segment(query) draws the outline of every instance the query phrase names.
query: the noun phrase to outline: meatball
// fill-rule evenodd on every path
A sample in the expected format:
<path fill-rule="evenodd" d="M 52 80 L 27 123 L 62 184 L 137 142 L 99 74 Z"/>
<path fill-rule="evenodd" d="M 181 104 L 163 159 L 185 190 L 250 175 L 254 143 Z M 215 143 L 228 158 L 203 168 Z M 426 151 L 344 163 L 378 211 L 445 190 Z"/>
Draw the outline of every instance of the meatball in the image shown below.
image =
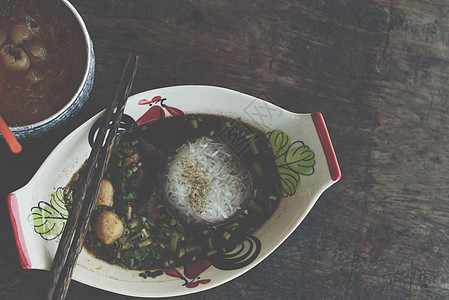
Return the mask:
<path fill-rule="evenodd" d="M 3 45 L 6 41 L 7 37 L 7 33 L 5 28 L 0 28 L 0 47 L 3 46 Z"/>
<path fill-rule="evenodd" d="M 120 237 L 122 236 L 124 229 L 123 223 L 118 215 L 112 211 L 106 210 L 101 212 L 97 218 L 94 228 L 95 233 L 101 242 L 107 245 L 111 244 Z"/>
<path fill-rule="evenodd" d="M 7 44 L 1 48 L 0 53 L 0 58 L 4 65 L 8 70 L 15 71 L 24 71 L 28 69 L 30 65 L 30 61 L 29 57 L 22 48 L 16 46 L 11 44 Z"/>
<path fill-rule="evenodd" d="M 29 26 L 26 24 L 15 24 L 10 27 L 10 37 L 13 43 L 17 45 L 22 43 L 26 41 L 29 41 L 33 39 L 33 33 Z"/>
<path fill-rule="evenodd" d="M 34 40 L 24 45 L 24 47 L 30 59 L 31 63 L 37 66 L 41 66 L 41 65 L 45 64 L 48 59 L 48 52 L 46 47 L 42 41 L 38 40 Z"/>
<path fill-rule="evenodd" d="M 101 205 L 109 207 L 113 207 L 113 199 L 115 190 L 110 180 L 106 179 L 103 179 L 101 183 L 100 187 L 96 201 L 96 205 Z"/>
<path fill-rule="evenodd" d="M 26 82 L 30 84 L 30 85 L 33 84 L 37 83 L 45 79 L 45 77 L 43 73 L 39 70 L 35 68 L 31 67 L 28 67 L 30 68 L 26 71 L 25 78 Z"/>

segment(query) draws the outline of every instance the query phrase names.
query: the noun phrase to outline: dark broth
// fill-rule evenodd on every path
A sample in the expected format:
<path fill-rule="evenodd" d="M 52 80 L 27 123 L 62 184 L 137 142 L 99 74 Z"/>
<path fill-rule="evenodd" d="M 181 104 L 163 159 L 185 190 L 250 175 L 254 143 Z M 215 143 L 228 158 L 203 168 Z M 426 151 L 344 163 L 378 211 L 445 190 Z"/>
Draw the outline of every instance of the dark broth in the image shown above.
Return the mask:
<path fill-rule="evenodd" d="M 6 45 L 13 45 L 23 50 L 29 55 L 30 47 L 38 41 L 43 44 L 47 54 L 44 63 L 31 63 L 27 69 L 18 71 L 9 69 L 0 60 L 0 113 L 9 126 L 22 126 L 32 124 L 51 116 L 60 110 L 72 99 L 81 83 L 86 69 L 87 54 L 84 37 L 78 22 L 68 8 L 59 1 L 49 0 L 3 0 L 0 4 L 0 30 L 6 31 L 6 39 L 0 48 Z M 15 45 L 10 31 L 13 26 L 17 26 L 19 23 L 29 29 L 32 33 L 30 40 L 26 40 Z"/>
<path fill-rule="evenodd" d="M 218 116 L 194 114 L 164 119 L 132 129 L 121 135 L 117 139 L 105 178 L 110 179 L 115 189 L 113 207 L 96 206 L 91 222 L 95 222 L 98 215 L 105 210 L 112 210 L 119 216 L 125 227 L 124 234 L 109 246 L 99 241 L 91 226 L 88 232 L 85 244 L 86 249 L 99 259 L 131 269 L 147 270 L 154 269 L 163 269 L 186 265 L 221 254 L 231 249 L 263 224 L 272 214 L 277 207 L 280 198 L 276 188 L 279 178 L 272 151 L 265 133 L 239 121 Z M 250 202 L 238 215 L 220 226 L 189 225 L 184 223 L 176 216 L 171 214 L 160 190 L 161 179 L 166 168 L 167 157 L 173 154 L 177 148 L 188 141 L 192 141 L 201 136 L 212 136 L 221 140 L 233 149 L 252 174 L 253 180 Z M 68 208 L 78 189 L 78 185 L 83 176 L 82 168 L 66 190 Z"/>

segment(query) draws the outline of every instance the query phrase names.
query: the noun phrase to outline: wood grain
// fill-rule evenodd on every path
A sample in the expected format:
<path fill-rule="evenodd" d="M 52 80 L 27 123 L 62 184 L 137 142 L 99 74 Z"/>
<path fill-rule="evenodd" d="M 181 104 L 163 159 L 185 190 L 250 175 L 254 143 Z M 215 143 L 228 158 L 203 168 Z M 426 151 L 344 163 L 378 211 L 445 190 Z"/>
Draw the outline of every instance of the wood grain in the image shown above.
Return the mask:
<path fill-rule="evenodd" d="M 448 156 L 449 66 L 449 5 L 448 1 L 386 0 L 210 1 L 74 0 L 73 4 L 84 18 L 94 43 L 97 61 L 95 84 L 88 104 L 72 122 L 48 137 L 25 143 L 23 153 L 13 157 L 4 143 L 0 142 L 0 193 L 2 197 L 26 183 L 54 146 L 69 132 L 106 105 L 120 75 L 121 65 L 128 51 L 133 50 L 142 57 L 133 89 L 134 93 L 154 88 L 182 84 L 199 84 L 218 85 L 261 97 L 294 112 L 323 112 L 342 170 L 342 180 L 324 193 L 300 227 L 268 258 L 249 272 L 222 286 L 194 295 L 176 298 L 186 299 L 449 299 L 449 241 L 447 227 L 449 220 Z M 3 201 L 0 258 L 0 299 L 33 299 L 45 286 L 46 272 L 20 269 L 5 202 Z M 93 299 L 101 297 L 112 299 L 133 299 L 73 282 L 67 299 Z"/>

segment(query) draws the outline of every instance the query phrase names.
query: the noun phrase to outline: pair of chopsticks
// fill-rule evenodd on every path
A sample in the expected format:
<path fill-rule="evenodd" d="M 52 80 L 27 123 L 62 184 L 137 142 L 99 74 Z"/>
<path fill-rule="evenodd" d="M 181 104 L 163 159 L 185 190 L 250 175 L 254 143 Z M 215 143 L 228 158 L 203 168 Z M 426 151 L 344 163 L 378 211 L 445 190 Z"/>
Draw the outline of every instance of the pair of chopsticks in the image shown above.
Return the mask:
<path fill-rule="evenodd" d="M 82 187 L 78 194 L 74 200 L 69 216 L 54 259 L 50 271 L 50 278 L 48 283 L 46 299 L 65 299 L 70 283 L 72 274 L 79 254 L 82 250 L 90 219 L 95 204 L 102 178 L 106 170 L 123 113 L 134 79 L 138 64 L 139 57 L 131 53 L 123 71 L 122 76 L 116 91 L 114 100 L 111 105 L 105 112 L 92 149 L 86 164 L 86 175 L 82 183 Z M 107 131 L 109 132 L 106 138 Z"/>

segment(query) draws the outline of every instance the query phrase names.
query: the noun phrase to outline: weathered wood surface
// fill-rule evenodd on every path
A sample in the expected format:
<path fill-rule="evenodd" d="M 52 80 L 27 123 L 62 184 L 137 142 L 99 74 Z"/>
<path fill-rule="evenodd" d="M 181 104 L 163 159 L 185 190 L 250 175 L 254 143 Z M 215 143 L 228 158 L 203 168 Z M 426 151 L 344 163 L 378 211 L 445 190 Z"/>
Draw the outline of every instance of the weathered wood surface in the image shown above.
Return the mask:
<path fill-rule="evenodd" d="M 449 111 L 449 1 L 387 0 L 215 1 L 74 0 L 73 4 L 81 13 L 91 33 L 97 58 L 95 85 L 88 105 L 72 122 L 48 137 L 25 143 L 23 153 L 17 156 L 10 155 L 4 142 L 0 142 L 0 198 L 5 199 L 7 194 L 25 184 L 57 143 L 69 132 L 106 105 L 117 82 L 128 50 L 143 55 L 133 92 L 180 84 L 203 84 L 223 86 L 267 99 L 291 111 L 302 112 L 321 111 L 325 117 L 343 173 L 342 180 L 324 193 L 300 227 L 268 258 L 246 274 L 220 287 L 181 299 L 449 299 L 449 188 L 447 183 L 449 131 L 447 115 Z M 44 289 L 49 272 L 21 269 L 10 224 L 6 201 L 1 201 L 0 299 L 35 299 Z M 67 299 L 133 299 L 72 282 Z"/>

